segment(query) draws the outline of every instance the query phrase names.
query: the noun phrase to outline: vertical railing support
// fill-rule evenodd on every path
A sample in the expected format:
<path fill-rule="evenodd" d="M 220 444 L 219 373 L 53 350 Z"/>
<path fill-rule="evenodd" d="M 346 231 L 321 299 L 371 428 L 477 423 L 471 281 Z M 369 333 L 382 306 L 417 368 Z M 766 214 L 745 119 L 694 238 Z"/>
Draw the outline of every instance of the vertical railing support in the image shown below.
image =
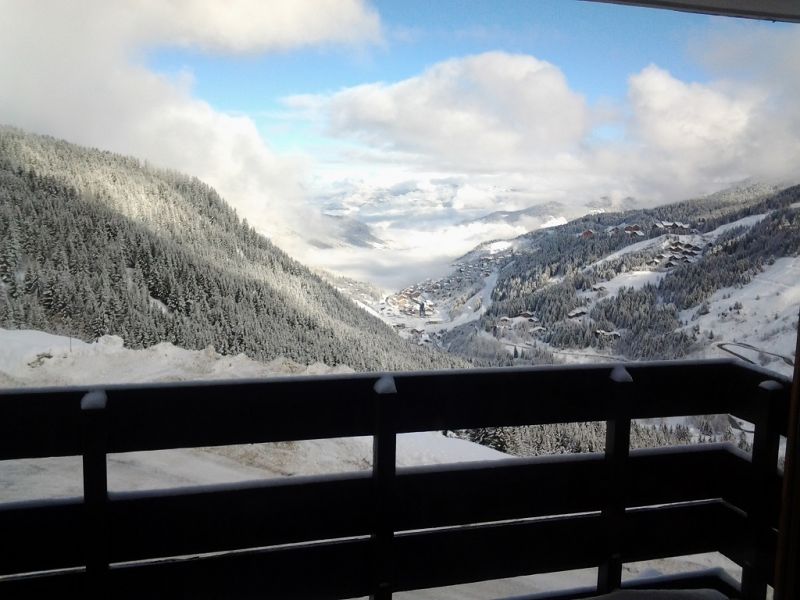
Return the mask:
<path fill-rule="evenodd" d="M 770 518 L 771 496 L 768 492 L 772 486 L 776 474 L 780 440 L 778 425 L 778 407 L 779 395 L 783 388 L 782 384 L 772 380 L 759 383 L 755 407 L 756 411 L 752 456 L 750 490 L 747 514 L 749 545 L 750 552 L 742 571 L 742 595 L 745 600 L 764 600 L 767 594 L 768 576 L 768 554 L 776 550 L 768 548 L 768 533 L 771 526 Z"/>
<path fill-rule="evenodd" d="M 371 538 L 374 550 L 374 562 L 371 600 L 388 600 L 392 598 L 393 575 L 394 497 L 396 467 L 396 438 L 393 406 L 395 402 L 397 391 L 394 379 L 390 374 L 377 379 L 374 388 L 373 487 L 374 524 Z"/>
<path fill-rule="evenodd" d="M 107 524 L 106 517 L 108 495 L 107 484 L 107 464 L 106 460 L 107 438 L 106 407 L 107 399 L 104 391 L 97 390 L 87 393 L 81 400 L 83 456 L 82 454 L 85 520 L 87 527 L 84 543 L 89 597 L 101 598 L 107 595 L 104 593 L 105 581 L 109 565 Z"/>
<path fill-rule="evenodd" d="M 800 440 L 800 319 L 798 319 L 798 333 L 796 337 L 793 376 L 789 404 L 786 452 L 785 458 L 779 534 L 779 545 L 776 561 L 775 586 L 775 600 L 791 600 L 800 596 L 800 525 L 800 460 L 798 460 L 798 451 Z"/>
<path fill-rule="evenodd" d="M 598 581 L 597 585 L 599 593 L 607 593 L 620 588 L 622 568 L 621 556 L 625 510 L 628 463 L 630 449 L 631 407 L 633 378 L 623 366 L 617 366 L 612 371 L 610 377 L 612 383 L 613 417 L 606 422 L 605 466 L 607 475 L 608 494 L 602 514 L 606 529 L 606 560 L 598 567 Z"/>

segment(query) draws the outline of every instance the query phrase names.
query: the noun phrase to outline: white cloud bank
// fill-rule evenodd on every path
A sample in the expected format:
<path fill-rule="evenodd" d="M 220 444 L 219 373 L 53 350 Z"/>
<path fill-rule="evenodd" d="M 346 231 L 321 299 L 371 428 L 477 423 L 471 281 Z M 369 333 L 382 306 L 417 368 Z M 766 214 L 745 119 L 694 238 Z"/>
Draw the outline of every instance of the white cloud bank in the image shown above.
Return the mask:
<path fill-rule="evenodd" d="M 140 62 L 145 52 L 156 47 L 175 46 L 227 53 L 255 53 L 328 43 L 347 44 L 373 43 L 381 38 L 380 17 L 360 0 L 228 0 L 144 0 L 112 3 L 105 0 L 47 1 L 7 0 L 0 5 L 0 122 L 141 158 L 200 177 L 212 185 L 261 231 L 281 238 L 300 223 L 309 223 L 301 183 L 304 176 L 305 161 L 280 156 L 270 149 L 249 117 L 222 113 L 192 95 L 190 75 L 172 79 L 150 72 Z"/>
<path fill-rule="evenodd" d="M 491 52 L 438 63 L 421 75 L 390 85 L 378 83 L 350 88 L 332 96 L 327 107 L 332 135 L 354 136 L 370 146 L 415 154 L 428 165 L 475 171 L 503 169 L 526 169 L 531 158 L 548 159 L 574 147 L 588 132 L 588 111 L 584 99 L 570 89 L 559 68 L 530 56 Z"/>
<path fill-rule="evenodd" d="M 573 90 L 558 67 L 529 56 L 494 52 L 445 61 L 416 76 L 393 84 L 377 83 L 349 88 L 328 96 L 287 98 L 291 107 L 315 110 L 330 136 L 354 140 L 363 147 L 359 155 L 350 150 L 350 158 L 373 164 L 391 160 L 404 160 L 408 172 L 469 176 L 474 181 L 517 180 L 516 189 L 546 190 L 552 199 L 588 200 L 603 195 L 622 198 L 631 194 L 651 203 L 696 194 L 745 177 L 774 178 L 792 176 L 800 158 L 800 105 L 796 101 L 800 64 L 800 52 L 791 55 L 792 48 L 800 46 L 800 31 L 794 30 L 779 44 L 774 42 L 772 51 L 782 59 L 771 64 L 769 80 L 725 78 L 704 83 L 685 83 L 654 64 L 630 76 L 628 98 L 613 110 L 590 105 Z M 597 127 L 612 125 L 621 134 L 600 143 L 592 136 Z M 482 208 L 496 208 L 494 196 L 485 193 Z M 742 56 L 740 67 L 748 66 Z"/>

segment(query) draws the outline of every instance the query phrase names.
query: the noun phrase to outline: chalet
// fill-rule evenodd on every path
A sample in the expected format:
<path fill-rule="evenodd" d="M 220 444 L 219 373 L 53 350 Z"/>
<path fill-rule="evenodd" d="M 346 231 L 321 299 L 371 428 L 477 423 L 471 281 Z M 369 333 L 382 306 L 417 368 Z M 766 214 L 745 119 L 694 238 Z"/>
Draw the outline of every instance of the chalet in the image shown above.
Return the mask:
<path fill-rule="evenodd" d="M 680 232 L 687 231 L 691 229 L 689 225 L 681 222 L 675 221 L 661 221 L 659 229 L 665 229 L 674 232 Z"/>
<path fill-rule="evenodd" d="M 641 227 L 637 224 L 633 224 L 635 225 L 629 225 L 625 226 L 624 231 L 629 234 L 631 234 L 635 232 L 641 231 Z"/>
<path fill-rule="evenodd" d="M 597 292 L 601 292 L 606 291 L 607 288 L 605 286 L 599 285 L 594 285 L 596 286 L 592 286 L 592 291 Z"/>
<path fill-rule="evenodd" d="M 595 234 L 594 230 L 588 229 L 584 231 L 578 236 L 582 239 L 590 239 L 594 238 Z"/>
<path fill-rule="evenodd" d="M 529 311 L 525 311 L 521 313 L 517 316 L 529 319 L 534 318 L 535 320 L 535 315 L 533 312 Z"/>
<path fill-rule="evenodd" d="M 579 307 L 574 309 L 567 314 L 568 318 L 577 318 L 586 315 L 588 311 L 587 311 L 585 307 Z"/>
<path fill-rule="evenodd" d="M 664 266 L 667 268 L 672 268 L 676 266 L 677 266 L 676 263 L 671 260 L 669 260 Z"/>
<path fill-rule="evenodd" d="M 594 330 L 597 337 L 614 338 L 620 338 L 621 336 L 620 332 L 616 331 L 609 331 L 601 329 Z"/>
<path fill-rule="evenodd" d="M 542 326 L 537 326 L 535 327 L 529 328 L 528 333 L 531 334 L 538 334 L 542 333 L 546 331 L 546 328 Z"/>

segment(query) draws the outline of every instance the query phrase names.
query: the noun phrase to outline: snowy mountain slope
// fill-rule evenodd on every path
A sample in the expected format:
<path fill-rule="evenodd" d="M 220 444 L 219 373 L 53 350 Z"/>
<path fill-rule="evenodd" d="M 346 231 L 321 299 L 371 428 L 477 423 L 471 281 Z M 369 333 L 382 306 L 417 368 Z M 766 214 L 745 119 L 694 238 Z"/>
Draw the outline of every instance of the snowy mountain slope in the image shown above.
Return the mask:
<path fill-rule="evenodd" d="M 621 249 L 606 256 L 589 266 L 591 268 L 629 256 L 643 253 L 649 250 L 667 251 L 671 245 L 676 243 L 693 245 L 702 248 L 717 241 L 719 237 L 728 232 L 738 229 L 745 230 L 750 228 L 765 219 L 769 213 L 761 213 L 740 218 L 724 224 L 709 232 L 688 234 L 667 234 L 661 235 L 625 246 Z"/>
<path fill-rule="evenodd" d="M 698 327 L 705 344 L 690 356 L 715 358 L 734 355 L 785 375 L 791 378 L 797 331 L 798 309 L 800 305 L 800 257 L 786 257 L 777 259 L 774 264 L 755 276 L 749 283 L 740 287 L 719 289 L 710 297 L 701 315 L 697 310 L 689 309 L 681 313 L 681 318 L 689 323 L 688 328 Z"/>
<path fill-rule="evenodd" d="M 695 346 L 685 357 L 715 357 L 737 355 L 748 360 L 759 358 L 757 363 L 791 377 L 796 329 L 796 315 L 800 302 L 800 276 L 795 258 L 780 258 L 763 273 L 755 275 L 749 283 L 718 289 L 708 301 L 710 314 L 699 316 L 697 306 L 680 312 L 679 321 L 689 324 L 683 330 L 697 339 Z M 595 263 L 590 268 L 625 257 L 634 260 L 637 255 L 648 251 L 669 252 L 670 245 L 677 244 L 689 245 L 699 248 L 712 248 L 724 234 L 736 233 L 740 236 L 769 216 L 769 212 L 743 217 L 703 234 L 679 235 L 666 235 L 630 245 Z M 605 280 L 599 279 L 590 290 L 579 292 L 578 296 L 584 300 L 584 308 L 588 314 L 599 301 L 613 298 L 623 289 L 639 289 L 645 286 L 657 287 L 670 271 L 659 264 L 643 270 L 626 271 Z M 723 343 L 740 342 L 751 344 L 752 348 L 741 347 L 736 353 L 724 351 Z M 760 352 L 757 348 L 775 348 L 772 355 Z M 751 308 L 747 310 L 731 308 L 744 302 Z M 702 255 L 690 257 L 691 261 L 702 261 Z M 766 299 L 754 306 L 755 297 Z"/>
<path fill-rule="evenodd" d="M 421 282 L 370 306 L 405 336 L 424 345 L 438 345 L 473 359 L 480 356 L 483 364 L 529 364 L 533 361 L 662 359 L 707 355 L 706 320 L 696 324 L 691 318 L 710 297 L 731 297 L 773 262 L 800 254 L 800 186 L 782 189 L 758 184 L 748 184 L 710 196 L 651 209 L 589 215 L 562 225 L 509 240 L 482 244 L 456 262 L 450 276 Z M 785 372 L 786 360 L 792 356 L 784 330 L 793 322 L 786 312 L 779 314 L 781 356 L 759 355 L 760 362 Z M 741 337 L 756 317 L 755 313 L 725 327 L 725 340 Z M 768 336 L 752 346 L 759 348 L 772 342 Z M 419 303 L 425 303 L 425 316 L 419 314 Z M 741 347 L 745 355 L 759 352 Z"/>
<path fill-rule="evenodd" d="M 0 127 L 0 327 L 46 330 L 91 340 L 106 334 L 120 335 L 130 347 L 144 347 L 166 340 L 186 348 L 201 349 L 211 344 L 225 355 L 244 353 L 264 361 L 281 355 L 303 363 L 347 364 L 358 370 L 432 368 L 464 365 L 445 354 L 413 348 L 377 319 L 352 304 L 327 283 L 281 251 L 239 219 L 233 210 L 206 184 L 181 174 L 153 169 L 134 159 L 80 147 L 57 140 Z"/>

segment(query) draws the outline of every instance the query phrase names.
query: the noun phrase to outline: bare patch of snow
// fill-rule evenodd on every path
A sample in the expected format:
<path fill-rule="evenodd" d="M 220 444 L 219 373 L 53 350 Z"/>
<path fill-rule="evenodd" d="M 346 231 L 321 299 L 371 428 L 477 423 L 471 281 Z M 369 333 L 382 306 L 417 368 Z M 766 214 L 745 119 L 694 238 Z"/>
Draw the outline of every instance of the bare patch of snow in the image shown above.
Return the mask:
<path fill-rule="evenodd" d="M 485 246 L 485 250 L 488 254 L 492 255 L 506 250 L 512 247 L 512 242 L 508 241 L 496 241 L 490 243 Z"/>
<path fill-rule="evenodd" d="M 715 239 L 725 232 L 738 227 L 743 227 L 748 228 L 758 223 L 768 216 L 769 213 L 761 213 L 763 214 L 752 215 L 730 223 L 725 224 L 706 234 L 704 236 Z"/>
<path fill-rule="evenodd" d="M 657 237 L 628 245 L 618 251 L 612 253 L 589 266 L 598 266 L 610 261 L 615 260 L 624 256 L 635 253 L 642 252 L 649 249 L 664 246 L 671 237 L 668 235 L 662 235 Z"/>
<path fill-rule="evenodd" d="M 667 272 L 659 271 L 643 271 L 637 270 L 623 273 L 602 284 L 602 286 L 606 288 L 606 292 L 610 295 L 616 295 L 622 287 L 630 287 L 638 289 L 647 284 L 657 285 L 665 276 Z"/>
<path fill-rule="evenodd" d="M 169 309 L 163 302 L 151 296 L 148 297 L 150 306 L 159 310 L 164 314 L 170 314 L 171 311 Z"/>

